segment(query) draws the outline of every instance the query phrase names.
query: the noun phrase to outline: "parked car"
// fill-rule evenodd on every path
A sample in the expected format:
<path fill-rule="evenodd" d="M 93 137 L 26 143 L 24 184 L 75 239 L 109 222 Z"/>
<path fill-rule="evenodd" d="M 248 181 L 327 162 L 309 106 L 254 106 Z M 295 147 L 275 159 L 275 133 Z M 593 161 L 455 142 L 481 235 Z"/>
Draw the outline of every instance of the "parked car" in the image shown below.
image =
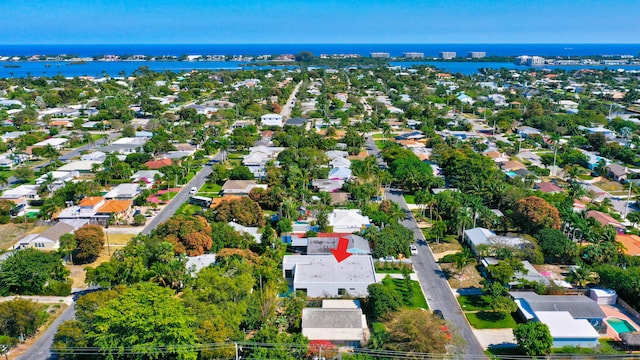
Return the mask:
<path fill-rule="evenodd" d="M 416 245 L 411 245 L 410 247 L 411 255 L 418 255 L 418 250 Z"/>
<path fill-rule="evenodd" d="M 443 320 L 444 320 L 444 317 L 442 311 L 438 309 L 434 309 L 436 310 L 433 310 L 433 315 Z"/>

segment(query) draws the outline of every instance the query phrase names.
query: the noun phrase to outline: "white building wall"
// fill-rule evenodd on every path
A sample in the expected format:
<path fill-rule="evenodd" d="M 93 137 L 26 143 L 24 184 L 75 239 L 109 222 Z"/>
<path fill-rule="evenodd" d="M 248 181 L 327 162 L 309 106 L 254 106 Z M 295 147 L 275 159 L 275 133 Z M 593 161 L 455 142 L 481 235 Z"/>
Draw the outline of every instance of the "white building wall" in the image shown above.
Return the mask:
<path fill-rule="evenodd" d="M 307 282 L 299 282 L 295 280 L 293 286 L 295 290 L 306 289 L 308 297 L 336 297 L 340 296 L 338 289 L 345 289 L 346 293 L 351 296 L 360 296 L 364 297 L 368 296 L 367 288 L 370 283 L 337 283 L 333 282 L 329 283 L 321 283 L 315 282 L 311 283 Z"/>

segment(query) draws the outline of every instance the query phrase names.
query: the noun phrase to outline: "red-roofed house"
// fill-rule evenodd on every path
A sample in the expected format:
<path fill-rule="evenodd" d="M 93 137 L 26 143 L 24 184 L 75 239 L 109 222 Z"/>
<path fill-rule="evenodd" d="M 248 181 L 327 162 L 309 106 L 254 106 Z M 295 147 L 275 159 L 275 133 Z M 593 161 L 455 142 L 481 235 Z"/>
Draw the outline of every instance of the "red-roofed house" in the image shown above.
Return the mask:
<path fill-rule="evenodd" d="M 172 160 L 167 158 L 163 158 L 163 159 L 147 161 L 144 165 L 148 168 L 153 170 L 157 170 L 163 167 L 173 165 L 173 161 Z"/>
<path fill-rule="evenodd" d="M 595 210 L 590 210 L 592 211 L 588 211 L 586 217 L 589 218 L 593 218 L 597 221 L 604 226 L 610 225 L 611 226 L 621 229 L 625 229 L 625 228 L 618 220 L 614 219 L 611 215 Z"/>
<path fill-rule="evenodd" d="M 617 234 L 616 241 L 620 243 L 624 246 L 624 251 L 623 249 L 624 254 L 632 256 L 640 256 L 640 237 L 636 235 L 630 234 Z"/>
<path fill-rule="evenodd" d="M 543 182 L 536 184 L 536 189 L 542 192 L 547 193 L 555 193 L 564 192 L 565 190 L 553 183 L 549 182 Z"/>

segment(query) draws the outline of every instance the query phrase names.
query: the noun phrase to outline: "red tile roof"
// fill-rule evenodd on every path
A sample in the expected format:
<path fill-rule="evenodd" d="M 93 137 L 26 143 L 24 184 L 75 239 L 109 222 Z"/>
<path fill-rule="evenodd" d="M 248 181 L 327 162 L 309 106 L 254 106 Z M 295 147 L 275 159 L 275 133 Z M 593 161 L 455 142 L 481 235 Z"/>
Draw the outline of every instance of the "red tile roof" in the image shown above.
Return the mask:
<path fill-rule="evenodd" d="M 169 166 L 173 164 L 173 160 L 166 158 L 162 159 L 149 161 L 144 164 L 146 166 L 150 169 L 156 170 L 166 166 Z"/>

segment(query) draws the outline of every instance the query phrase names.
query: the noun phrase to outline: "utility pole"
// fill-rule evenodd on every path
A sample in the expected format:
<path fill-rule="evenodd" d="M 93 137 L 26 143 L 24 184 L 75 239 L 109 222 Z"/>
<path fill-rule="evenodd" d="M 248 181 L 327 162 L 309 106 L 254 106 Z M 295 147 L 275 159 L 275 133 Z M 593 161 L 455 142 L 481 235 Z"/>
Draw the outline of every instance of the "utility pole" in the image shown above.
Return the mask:
<path fill-rule="evenodd" d="M 628 210 L 629 206 L 630 198 L 632 186 L 632 182 L 631 181 L 627 181 L 629 182 L 629 188 L 627 200 L 625 207 L 625 211 L 624 213 L 625 219 L 628 213 Z"/>

